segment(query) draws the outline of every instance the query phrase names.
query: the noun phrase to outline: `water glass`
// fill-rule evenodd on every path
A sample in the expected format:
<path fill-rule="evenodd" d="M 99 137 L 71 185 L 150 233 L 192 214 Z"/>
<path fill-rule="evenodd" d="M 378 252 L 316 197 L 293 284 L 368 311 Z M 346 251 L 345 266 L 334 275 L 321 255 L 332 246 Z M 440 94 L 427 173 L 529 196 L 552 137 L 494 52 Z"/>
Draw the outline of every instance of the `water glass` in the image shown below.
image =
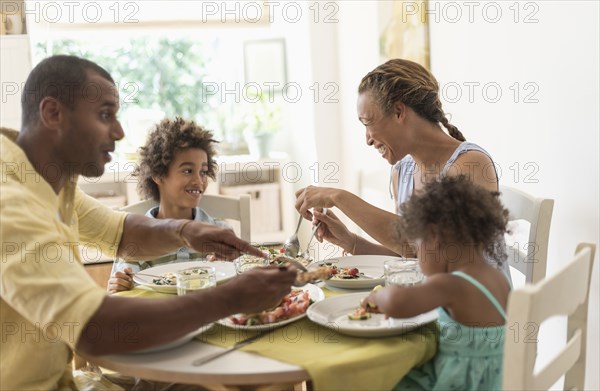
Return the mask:
<path fill-rule="evenodd" d="M 200 267 L 189 268 L 177 271 L 176 275 L 177 277 L 177 295 L 183 295 L 216 286 L 216 275 L 215 268 L 210 266 L 204 266 Z"/>
<path fill-rule="evenodd" d="M 403 286 L 413 286 L 423 281 L 424 276 L 421 272 L 418 260 L 414 259 L 397 259 L 385 261 L 384 264 L 385 280 L 386 286 L 394 285 Z"/>
<path fill-rule="evenodd" d="M 269 266 L 270 262 L 269 259 L 248 255 L 244 255 L 234 260 L 234 265 L 237 275 L 241 274 L 253 268 L 258 267 L 264 267 Z"/>

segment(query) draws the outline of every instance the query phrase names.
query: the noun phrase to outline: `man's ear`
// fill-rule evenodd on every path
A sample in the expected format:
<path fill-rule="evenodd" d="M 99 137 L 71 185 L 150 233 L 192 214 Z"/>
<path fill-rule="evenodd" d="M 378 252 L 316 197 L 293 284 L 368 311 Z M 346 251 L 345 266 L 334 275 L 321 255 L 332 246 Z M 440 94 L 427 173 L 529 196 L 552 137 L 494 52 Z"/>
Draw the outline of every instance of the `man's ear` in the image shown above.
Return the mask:
<path fill-rule="evenodd" d="M 154 182 L 158 185 L 162 184 L 162 178 L 153 176 L 151 177 L 153 181 Z"/>
<path fill-rule="evenodd" d="M 65 114 L 66 107 L 60 102 L 56 98 L 50 97 L 44 97 L 39 105 L 39 119 L 43 126 L 48 129 L 56 130 L 60 130 L 62 124 L 65 119 Z"/>

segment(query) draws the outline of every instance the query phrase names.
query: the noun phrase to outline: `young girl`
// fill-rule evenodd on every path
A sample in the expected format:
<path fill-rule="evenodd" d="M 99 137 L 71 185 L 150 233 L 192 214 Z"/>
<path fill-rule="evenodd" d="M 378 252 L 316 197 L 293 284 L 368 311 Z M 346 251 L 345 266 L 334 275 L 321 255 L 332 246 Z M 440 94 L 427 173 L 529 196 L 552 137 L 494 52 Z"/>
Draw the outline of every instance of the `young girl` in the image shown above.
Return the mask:
<path fill-rule="evenodd" d="M 197 206 L 207 188 L 209 177 L 215 180 L 217 167 L 214 157 L 216 156 L 214 135 L 193 122 L 178 117 L 174 120 L 163 119 L 149 135 L 146 144 L 141 148 L 139 165 L 134 174 L 139 178 L 138 191 L 143 198 L 155 200 L 159 205 L 147 211 L 146 216 L 156 218 L 189 219 L 231 228 L 227 223 L 214 219 Z M 132 289 L 132 280 L 130 274 L 162 263 L 188 261 L 195 258 L 200 258 L 200 254 L 192 252 L 184 247 L 173 253 L 151 261 L 143 261 L 132 263 L 121 260 L 115 260 L 107 288 L 110 293 Z"/>
<path fill-rule="evenodd" d="M 508 296 L 511 288 L 506 276 L 487 262 L 482 254 L 487 253 L 496 259 L 504 259 L 493 244 L 497 237 L 505 232 L 509 212 L 501 206 L 498 195 L 474 184 L 464 176 L 452 177 L 448 176 L 425 185 L 423 192 L 414 194 L 402 207 L 403 218 L 398 227 L 402 235 L 409 238 L 416 249 L 420 267 L 427 278 L 422 284 L 412 287 L 389 286 L 381 290 L 372 292 L 362 303 L 368 309 L 373 307 L 391 317 L 408 318 L 438 308 L 440 335 L 437 355 L 423 366 L 413 370 L 396 385 L 396 390 L 501 390 L 505 313 Z"/>

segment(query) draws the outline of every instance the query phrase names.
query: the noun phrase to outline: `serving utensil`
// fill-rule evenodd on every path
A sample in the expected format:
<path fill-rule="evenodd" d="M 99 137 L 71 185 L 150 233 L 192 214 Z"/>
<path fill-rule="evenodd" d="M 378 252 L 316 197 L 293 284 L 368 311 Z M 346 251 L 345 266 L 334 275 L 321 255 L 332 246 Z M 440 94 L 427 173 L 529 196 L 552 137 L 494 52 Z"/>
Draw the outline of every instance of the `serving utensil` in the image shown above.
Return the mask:
<path fill-rule="evenodd" d="M 297 227 L 293 235 L 288 238 L 285 242 L 283 247 L 284 249 L 284 254 L 289 257 L 295 257 L 299 254 L 300 250 L 300 244 L 298 239 L 298 235 L 299 228 L 303 219 L 303 215 L 300 215 L 298 220 Z"/>

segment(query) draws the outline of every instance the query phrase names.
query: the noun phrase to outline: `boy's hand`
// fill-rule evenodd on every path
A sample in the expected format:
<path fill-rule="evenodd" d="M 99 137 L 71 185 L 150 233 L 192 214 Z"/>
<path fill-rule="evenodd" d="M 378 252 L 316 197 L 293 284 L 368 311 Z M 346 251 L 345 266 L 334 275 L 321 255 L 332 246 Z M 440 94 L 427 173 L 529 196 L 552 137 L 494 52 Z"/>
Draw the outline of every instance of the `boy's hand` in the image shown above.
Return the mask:
<path fill-rule="evenodd" d="M 118 271 L 114 273 L 108 281 L 107 287 L 107 291 L 111 294 L 121 291 L 125 291 L 133 289 L 133 281 L 131 275 L 133 274 L 133 270 L 127 266 L 123 271 Z"/>

